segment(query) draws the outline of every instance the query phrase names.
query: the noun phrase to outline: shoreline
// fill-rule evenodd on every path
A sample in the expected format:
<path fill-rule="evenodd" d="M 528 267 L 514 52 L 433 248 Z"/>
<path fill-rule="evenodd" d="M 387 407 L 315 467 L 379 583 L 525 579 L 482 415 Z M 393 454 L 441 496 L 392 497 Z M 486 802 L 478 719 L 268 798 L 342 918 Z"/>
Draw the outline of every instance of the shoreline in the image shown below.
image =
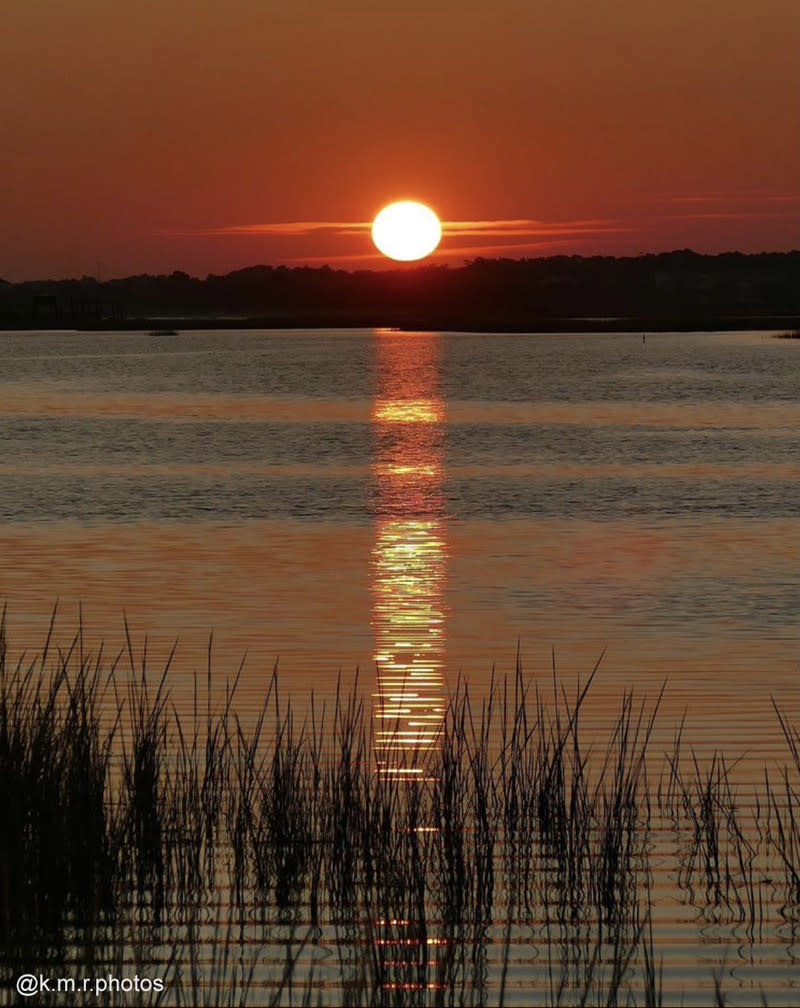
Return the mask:
<path fill-rule="evenodd" d="M 0 320 L 0 332 L 56 330 L 86 332 L 150 331 L 156 334 L 177 335 L 180 331 L 234 329 L 290 330 L 295 329 L 390 329 L 403 332 L 426 331 L 481 333 L 569 334 L 582 332 L 595 333 L 722 332 L 775 330 L 797 330 L 800 326 L 800 317 L 783 315 L 738 315 L 586 317 L 497 315 L 483 316 L 453 314 L 449 315 L 410 316 L 391 314 L 371 315 L 356 313 L 336 315 L 328 313 L 286 314 L 260 316 L 210 316 L 194 317 L 166 316 L 99 319 L 90 323 L 72 318 L 29 318 Z"/>

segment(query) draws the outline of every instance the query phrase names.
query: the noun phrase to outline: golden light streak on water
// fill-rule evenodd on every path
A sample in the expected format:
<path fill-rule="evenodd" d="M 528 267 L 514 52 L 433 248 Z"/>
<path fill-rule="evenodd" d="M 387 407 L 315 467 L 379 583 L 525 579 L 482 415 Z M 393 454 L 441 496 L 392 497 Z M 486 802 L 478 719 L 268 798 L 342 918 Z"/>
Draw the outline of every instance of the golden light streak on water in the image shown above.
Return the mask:
<path fill-rule="evenodd" d="M 420 423 L 442 423 L 444 418 L 444 406 L 441 401 L 432 399 L 423 399 L 401 400 L 387 399 L 376 402 L 374 414 L 374 419 L 379 422 Z"/>
<path fill-rule="evenodd" d="M 444 404 L 438 392 L 438 358 L 440 337 L 436 334 L 399 334 L 385 332 L 377 333 L 377 390 L 372 416 L 376 447 L 372 467 L 377 489 L 377 517 L 371 569 L 377 686 L 374 708 L 374 750 L 378 771 L 396 779 L 423 780 L 428 759 L 438 746 L 445 712 L 444 675 L 446 624 L 444 597 L 447 550 L 442 491 L 441 441 L 445 419 Z"/>
<path fill-rule="evenodd" d="M 378 526 L 373 556 L 373 620 L 376 642 L 375 660 L 378 672 L 378 687 L 375 710 L 375 753 L 379 769 L 384 773 L 421 774 L 423 768 L 413 765 L 421 761 L 437 747 L 445 710 L 443 667 L 445 643 L 445 622 L 443 596 L 445 569 L 445 544 L 441 521 L 419 521 L 387 519 Z"/>

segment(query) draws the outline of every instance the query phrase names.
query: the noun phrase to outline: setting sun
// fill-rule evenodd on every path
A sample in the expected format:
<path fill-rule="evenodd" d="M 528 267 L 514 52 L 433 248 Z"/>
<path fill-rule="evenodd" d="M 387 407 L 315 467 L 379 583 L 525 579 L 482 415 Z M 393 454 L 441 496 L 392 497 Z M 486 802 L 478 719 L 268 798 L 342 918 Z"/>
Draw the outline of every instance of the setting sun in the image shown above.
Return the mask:
<path fill-rule="evenodd" d="M 428 256 L 439 244 L 441 237 L 441 225 L 437 216 L 429 207 L 414 201 L 400 201 L 384 207 L 377 215 L 372 226 L 372 236 L 374 244 L 386 256 L 397 261 L 414 261 Z"/>

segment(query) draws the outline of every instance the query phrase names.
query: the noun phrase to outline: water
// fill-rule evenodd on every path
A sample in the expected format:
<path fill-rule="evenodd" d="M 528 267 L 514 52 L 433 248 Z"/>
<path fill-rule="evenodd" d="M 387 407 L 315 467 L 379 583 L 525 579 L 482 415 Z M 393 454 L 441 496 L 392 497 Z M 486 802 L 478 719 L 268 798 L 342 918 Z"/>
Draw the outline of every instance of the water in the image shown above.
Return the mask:
<path fill-rule="evenodd" d="M 625 689 L 652 700 L 667 683 L 654 742 L 658 755 L 667 750 L 679 719 L 701 759 L 721 749 L 734 759 L 744 795 L 758 788 L 764 766 L 785 763 L 785 747 L 771 703 L 796 712 L 798 603 L 797 497 L 800 379 L 797 342 L 751 333 L 642 334 L 490 335 L 325 330 L 289 332 L 211 331 L 164 337 L 139 333 L 0 333 L 0 500 L 3 597 L 8 600 L 11 647 L 17 652 L 40 649 L 56 599 L 62 642 L 74 632 L 79 602 L 89 644 L 122 647 L 124 613 L 137 640 L 146 632 L 154 665 L 179 641 L 169 680 L 176 706 L 189 713 L 196 670 L 205 668 L 208 632 L 213 628 L 216 696 L 247 654 L 237 697 L 244 721 L 258 707 L 276 660 L 284 687 L 299 700 L 333 695 L 338 674 L 360 669 L 359 687 L 376 719 L 378 762 L 390 769 L 404 745 L 434 749 L 443 711 L 460 675 L 482 692 L 492 671 L 513 674 L 518 648 L 525 674 L 549 686 L 552 660 L 571 690 L 606 651 L 586 706 L 584 725 L 604 740 Z M 688 964 L 706 955 L 710 924 L 697 921 L 690 904 L 659 896 L 658 926 L 671 956 L 670 990 L 712 990 L 710 964 L 693 978 Z M 775 1004 L 787 987 L 797 936 L 778 921 L 744 982 L 723 958 L 735 928 L 716 941 L 709 962 L 723 968 L 726 990 L 761 981 Z M 536 941 L 514 931 L 525 982 L 546 990 L 527 958 Z"/>
<path fill-rule="evenodd" d="M 418 600 L 441 610 L 440 666 L 447 676 L 486 677 L 490 668 L 512 669 L 518 640 L 530 671 L 549 667 L 552 647 L 566 672 L 584 672 L 607 647 L 608 687 L 635 683 L 651 692 L 666 676 L 676 711 L 703 694 L 705 715 L 726 727 L 744 709 L 766 741 L 773 734 L 767 690 L 784 702 L 795 695 L 797 621 L 798 347 L 793 341 L 771 340 L 768 334 L 651 334 L 645 346 L 637 334 L 557 336 L 240 331 L 157 336 L 135 333 L 9 333 L 1 335 L 3 594 L 9 603 L 18 647 L 38 647 L 56 598 L 68 624 L 82 601 L 87 631 L 111 643 L 122 640 L 122 614 L 164 654 L 179 636 L 179 669 L 203 667 L 207 633 L 214 628 L 220 669 L 231 670 L 247 651 L 247 685 L 256 692 L 277 659 L 288 681 L 329 689 L 338 670 L 374 670 L 376 593 L 384 590 L 387 543 L 428 535 L 428 547 L 409 548 L 423 581 Z"/>

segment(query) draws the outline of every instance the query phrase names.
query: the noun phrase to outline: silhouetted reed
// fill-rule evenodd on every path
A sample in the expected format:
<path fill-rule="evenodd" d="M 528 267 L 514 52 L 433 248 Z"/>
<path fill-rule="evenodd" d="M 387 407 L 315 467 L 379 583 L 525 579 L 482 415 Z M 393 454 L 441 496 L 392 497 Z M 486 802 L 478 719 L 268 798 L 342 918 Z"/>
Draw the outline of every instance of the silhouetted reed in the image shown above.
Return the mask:
<path fill-rule="evenodd" d="M 787 915 L 792 917 L 796 924 L 800 915 L 800 728 L 793 725 L 772 701 L 788 749 L 790 761 L 781 771 L 781 784 L 773 788 L 767 772 L 765 787 L 768 806 L 768 837 L 778 856 L 784 875 L 785 908 Z"/>
<path fill-rule="evenodd" d="M 431 1005 L 502 1003 L 515 981 L 514 937 L 525 929 L 542 958 L 535 995 L 545 1004 L 662 1004 L 664 980 L 652 919 L 654 816 L 672 822 L 678 842 L 671 854 L 678 884 L 708 920 L 731 919 L 752 935 L 764 924 L 764 873 L 783 872 L 782 919 L 796 921 L 800 895 L 800 745 L 796 729 L 777 711 L 790 754 L 777 785 L 768 778 L 750 819 L 738 802 L 729 758 L 685 759 L 680 731 L 654 793 L 647 774 L 660 695 L 649 705 L 626 693 L 604 748 L 586 747 L 581 714 L 600 662 L 570 696 L 552 663 L 552 697 L 517 664 L 512 678 L 493 677 L 481 693 L 463 679 L 454 684 L 436 745 L 397 751 L 394 766 L 376 760 L 373 721 L 355 686 L 349 692 L 339 682 L 332 704 L 299 707 L 281 698 L 277 668 L 267 680 L 262 708 L 248 728 L 236 712 L 238 673 L 215 709 L 210 640 L 204 690 L 195 678 L 191 713 L 176 708 L 168 687 L 173 656 L 153 675 L 145 643 L 138 655 L 126 627 L 126 650 L 114 660 L 86 655 L 82 628 L 64 651 L 54 646 L 53 623 L 40 657 L 8 664 L 4 614 L 0 627 L 0 782 L 7 826 L 0 834 L 0 943 L 3 980 L 43 963 L 142 964 L 172 978 L 161 1000 L 182 1004 L 313 1004 L 333 989 L 342 1004 Z M 324 932 L 335 935 L 336 969 L 328 957 L 318 964 L 317 940 Z M 0 1002 L 11 1003 L 12 991 L 3 985 Z"/>
<path fill-rule="evenodd" d="M 114 726 L 104 733 L 97 712 L 107 683 L 99 659 L 93 664 L 83 654 L 79 634 L 67 650 L 51 655 L 53 620 L 41 656 L 9 667 L 7 658 L 5 609 L 0 622 L 0 793 L 3 809 L 3 828 L 0 832 L 0 940 L 6 961 L 25 963 L 46 953 L 64 956 L 65 930 L 77 926 L 88 936 L 101 930 L 114 920 L 115 845 L 114 822 L 106 806 Z"/>

